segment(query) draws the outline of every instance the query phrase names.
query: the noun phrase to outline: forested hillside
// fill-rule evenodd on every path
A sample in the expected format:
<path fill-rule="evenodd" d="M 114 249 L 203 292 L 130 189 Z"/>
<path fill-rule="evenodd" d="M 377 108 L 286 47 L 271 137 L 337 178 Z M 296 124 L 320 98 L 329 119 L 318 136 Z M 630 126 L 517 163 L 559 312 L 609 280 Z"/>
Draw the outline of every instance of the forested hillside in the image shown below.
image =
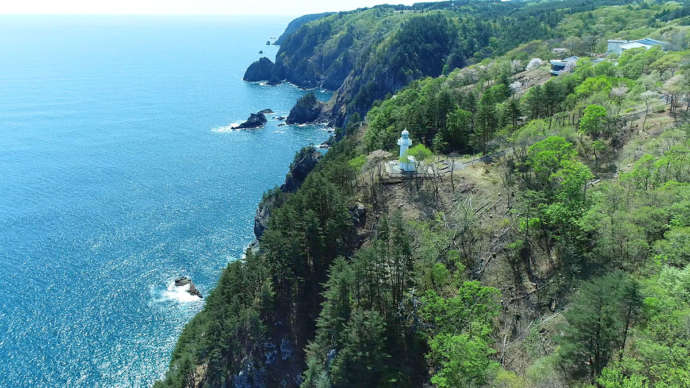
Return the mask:
<path fill-rule="evenodd" d="M 272 205 L 268 226 L 260 239 L 260 250 L 248 250 L 245 259 L 229 264 L 200 314 L 185 327 L 161 387 L 233 386 L 374 387 L 378 386 L 497 387 L 690 387 L 690 18 L 688 3 L 646 1 L 621 5 L 560 1 L 512 5 L 507 15 L 500 4 L 473 5 L 491 15 L 529 24 L 547 15 L 554 17 L 537 36 L 525 36 L 507 46 L 490 46 L 491 51 L 452 65 L 445 59 L 437 74 L 415 74 L 395 93 L 373 103 L 365 115 L 355 115 L 337 132 L 340 138 L 294 194 L 277 190 L 267 193 L 263 203 Z M 355 12 L 373 25 L 397 18 L 412 18 L 396 27 L 398 32 L 421 22 L 413 36 L 461 25 L 449 15 L 455 11 L 439 3 L 440 11 L 429 11 L 430 4 L 404 9 L 426 9 L 424 15 L 409 16 L 393 6 Z M 629 49 L 619 56 L 606 54 L 607 38 L 639 39 L 645 36 L 669 42 L 668 47 Z M 414 156 L 417 173 L 400 176 L 390 169 L 398 163 L 396 142 L 403 128 L 409 131 L 414 145 L 402 159 Z M 547 59 L 563 55 L 580 55 L 574 71 L 552 78 Z M 350 16 L 342 13 L 308 23 L 288 38 L 288 42 L 333 18 Z M 424 52 L 414 44 L 404 47 L 406 60 Z M 359 76 L 366 78 L 378 70 L 363 66 Z"/>
<path fill-rule="evenodd" d="M 467 0 L 453 2 L 423 3 L 413 6 L 379 6 L 372 8 L 334 14 L 302 25 L 291 34 L 281 37 L 281 47 L 271 73 L 256 77 L 248 76 L 248 80 L 263 79 L 274 82 L 285 80 L 304 88 L 320 87 L 337 91 L 331 105 L 331 117 L 336 125 L 344 125 L 352 114 L 364 115 L 375 101 L 406 86 L 411 81 L 428 76 L 434 77 L 458 67 L 462 67 L 505 52 L 529 40 L 563 37 L 562 31 L 554 28 L 568 15 L 606 4 L 625 4 L 623 0 L 589 0 L 530 3 Z"/>

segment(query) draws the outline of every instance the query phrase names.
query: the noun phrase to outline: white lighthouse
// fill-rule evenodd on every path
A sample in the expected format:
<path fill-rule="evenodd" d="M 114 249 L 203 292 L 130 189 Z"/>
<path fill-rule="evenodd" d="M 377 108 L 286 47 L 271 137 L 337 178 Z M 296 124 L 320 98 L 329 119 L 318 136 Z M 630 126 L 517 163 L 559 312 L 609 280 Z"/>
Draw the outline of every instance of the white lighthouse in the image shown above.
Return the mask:
<path fill-rule="evenodd" d="M 401 171 L 410 172 L 415 171 L 415 167 L 414 158 L 407 155 L 407 152 L 412 143 L 409 137 L 409 133 L 406 129 L 401 132 L 401 138 L 398 139 L 397 143 L 400 147 L 400 156 L 399 167 Z"/>

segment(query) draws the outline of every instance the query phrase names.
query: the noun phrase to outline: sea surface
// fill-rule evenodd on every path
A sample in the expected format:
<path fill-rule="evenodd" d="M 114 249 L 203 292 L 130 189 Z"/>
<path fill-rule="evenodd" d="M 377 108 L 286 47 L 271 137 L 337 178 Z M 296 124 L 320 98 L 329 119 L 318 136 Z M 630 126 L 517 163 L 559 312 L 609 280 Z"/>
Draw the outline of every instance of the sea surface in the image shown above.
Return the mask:
<path fill-rule="evenodd" d="M 269 125 L 259 130 L 231 131 L 229 125 L 245 120 L 249 114 L 268 107 L 283 116 L 304 92 L 290 85 L 268 86 L 241 81 L 245 68 L 258 57 L 260 49 L 273 58 L 278 48 L 265 46 L 268 39 L 279 35 L 290 20 L 285 17 L 251 17 L 1 16 L 0 21 L 0 281 L 0 387 L 148 386 L 163 375 L 178 335 L 191 317 L 203 307 L 203 302 L 173 288 L 173 280 L 180 275 L 190 276 L 203 294 L 208 295 L 226 264 L 242 256 L 244 247 L 253 239 L 253 215 L 263 192 L 282 182 L 294 155 L 302 146 L 321 143 L 330 135 L 324 128 L 283 126 L 269 114 Z M 320 99 L 329 95 L 319 90 Z"/>

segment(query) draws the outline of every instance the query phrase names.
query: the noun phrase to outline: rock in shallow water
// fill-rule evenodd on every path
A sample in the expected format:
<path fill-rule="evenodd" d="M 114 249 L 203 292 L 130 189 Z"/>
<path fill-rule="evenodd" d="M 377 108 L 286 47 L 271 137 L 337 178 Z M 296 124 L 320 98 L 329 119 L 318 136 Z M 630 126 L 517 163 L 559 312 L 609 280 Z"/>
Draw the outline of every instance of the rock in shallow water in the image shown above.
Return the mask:
<path fill-rule="evenodd" d="M 186 291 L 191 295 L 198 296 L 199 298 L 203 298 L 203 297 L 200 291 L 196 288 L 194 284 L 189 277 L 184 276 L 184 277 L 177 278 L 175 281 L 175 286 L 178 287 L 183 287 L 189 285 L 189 289 Z"/>
<path fill-rule="evenodd" d="M 237 126 L 234 126 L 233 129 L 250 129 L 259 128 L 265 125 L 267 120 L 263 112 L 258 112 L 256 113 L 252 113 L 246 121 Z"/>

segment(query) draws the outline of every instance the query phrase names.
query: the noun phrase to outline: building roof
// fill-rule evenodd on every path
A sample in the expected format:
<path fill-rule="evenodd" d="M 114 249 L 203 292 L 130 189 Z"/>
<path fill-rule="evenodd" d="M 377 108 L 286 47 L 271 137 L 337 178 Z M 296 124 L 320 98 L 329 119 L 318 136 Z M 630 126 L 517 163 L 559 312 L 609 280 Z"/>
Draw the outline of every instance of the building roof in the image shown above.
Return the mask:
<path fill-rule="evenodd" d="M 638 48 L 645 48 L 649 49 L 651 46 L 647 44 L 645 44 L 638 42 L 630 42 L 621 45 L 621 49 L 626 50 Z"/>
<path fill-rule="evenodd" d="M 550 60 L 550 64 L 560 66 L 565 66 L 571 63 L 573 63 L 577 62 L 578 58 L 577 56 L 573 56 L 558 60 Z"/>
<path fill-rule="evenodd" d="M 668 43 L 666 42 L 661 41 L 649 38 L 645 38 L 634 41 L 636 42 L 648 45 L 668 45 Z"/>

